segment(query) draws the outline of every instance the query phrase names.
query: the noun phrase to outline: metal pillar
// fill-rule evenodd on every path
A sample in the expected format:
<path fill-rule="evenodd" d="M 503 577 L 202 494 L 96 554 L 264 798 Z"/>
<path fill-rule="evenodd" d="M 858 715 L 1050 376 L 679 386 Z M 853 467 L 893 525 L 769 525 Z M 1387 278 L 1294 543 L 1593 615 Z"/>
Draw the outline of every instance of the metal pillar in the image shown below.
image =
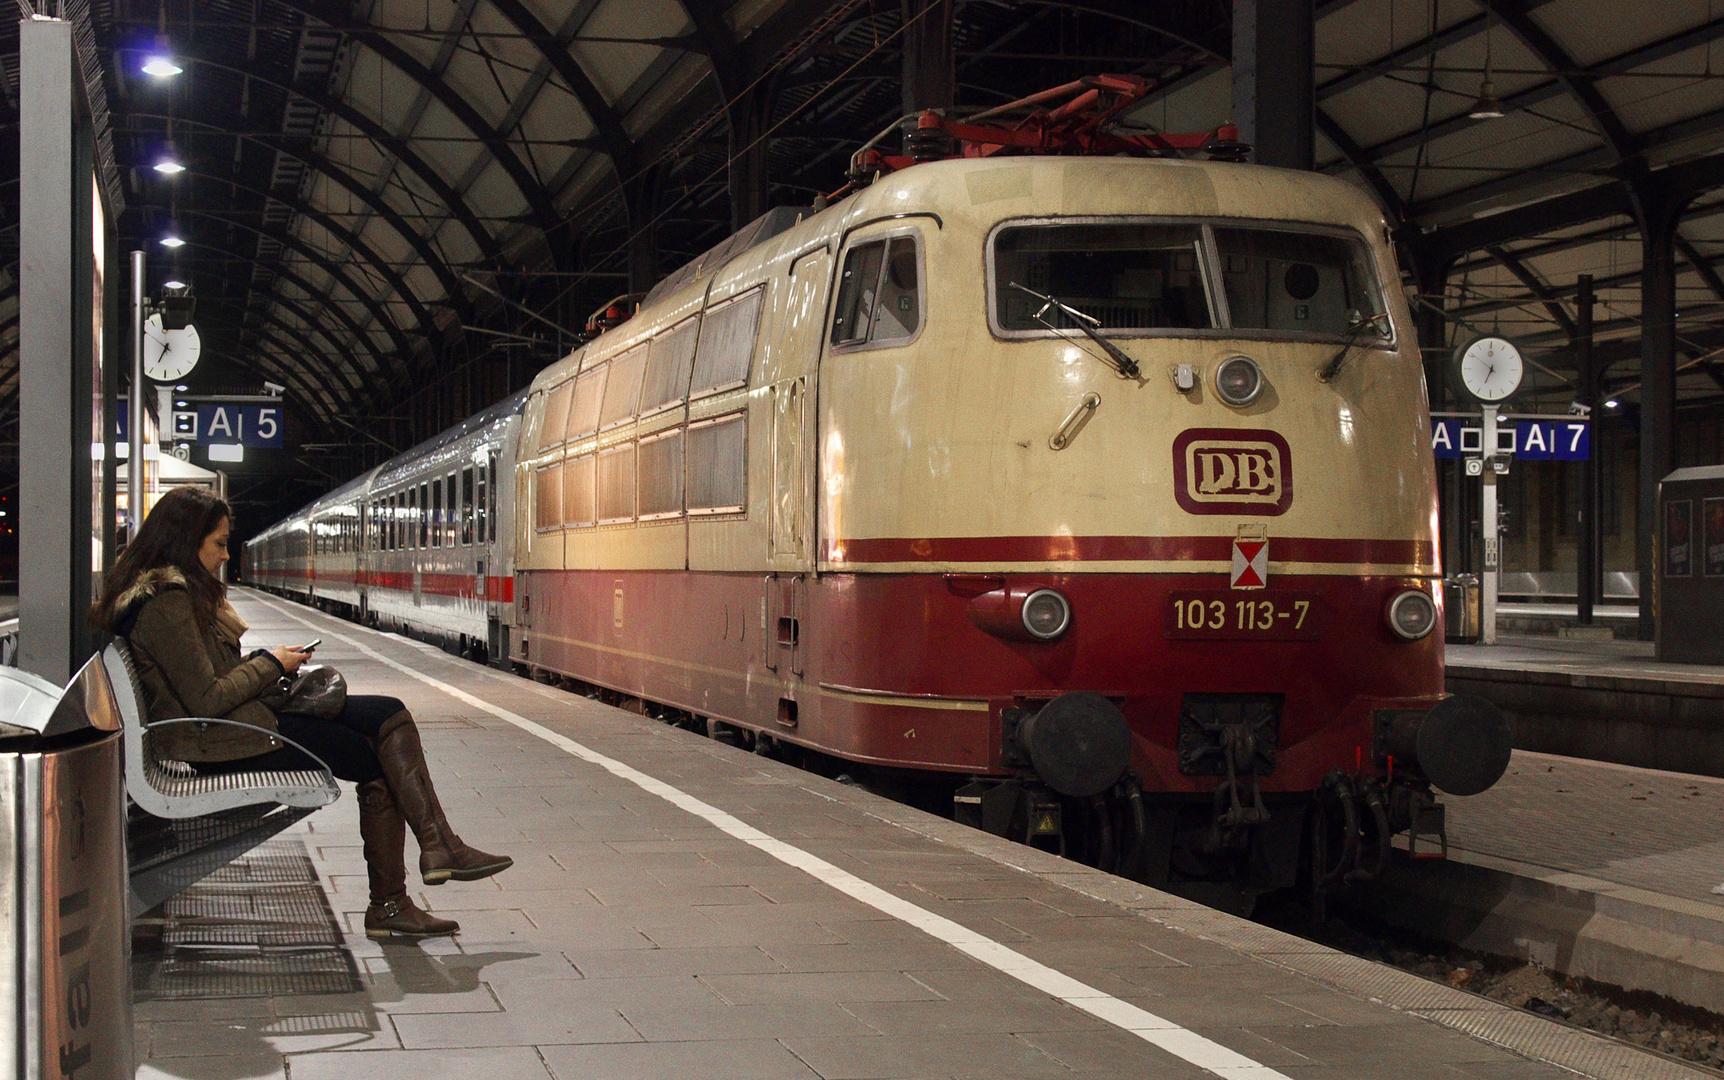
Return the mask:
<path fill-rule="evenodd" d="M 1481 644 L 1492 645 L 1497 644 L 1497 606 L 1501 564 L 1500 519 L 1498 504 L 1498 474 L 1489 464 L 1497 455 L 1498 406 L 1488 405 L 1482 407 L 1482 445 L 1486 466 L 1481 477 L 1481 521 L 1483 556 L 1481 580 Z"/>
<path fill-rule="evenodd" d="M 1598 380 L 1593 357 L 1593 321 L 1595 300 L 1592 275 L 1583 274 L 1578 277 L 1574 342 L 1579 386 L 1578 402 L 1587 409 L 1592 428 L 1591 454 L 1582 462 L 1577 535 L 1577 618 L 1580 625 L 1592 625 L 1594 604 L 1602 599 L 1598 592 L 1600 558 L 1598 507 L 1598 464 L 1600 453 L 1598 430 L 1602 416 L 1599 406 Z"/>
<path fill-rule="evenodd" d="M 768 153 L 771 141 L 762 137 L 769 126 L 773 95 L 767 86 L 761 85 L 752 88 L 728 105 L 730 144 L 729 190 L 732 232 L 737 231 L 769 209 Z"/>
<path fill-rule="evenodd" d="M 1240 138 L 1254 147 L 1254 160 L 1261 164 L 1308 170 L 1314 166 L 1315 99 L 1314 88 L 1314 0 L 1233 0 L 1233 121 L 1240 131 Z"/>
<path fill-rule="evenodd" d="M 85 615 L 91 599 L 92 563 L 100 563 L 99 476 L 104 463 L 93 459 L 92 448 L 100 439 L 100 358 L 94 336 L 97 244 L 95 235 L 94 144 L 70 22 L 31 18 L 20 23 L 20 141 L 30 151 L 22 155 L 20 170 L 20 522 L 20 667 L 62 686 L 93 649 Z"/>
<path fill-rule="evenodd" d="M 1640 203 L 1643 246 L 1640 441 L 1636 558 L 1639 575 L 1639 640 L 1654 640 L 1656 635 L 1654 585 L 1656 578 L 1656 544 L 1659 531 L 1658 484 L 1675 466 L 1675 237 L 1681 206 L 1662 190 L 1642 193 Z"/>
<path fill-rule="evenodd" d="M 951 0 L 903 0 L 903 18 L 910 28 L 905 32 L 902 59 L 902 113 L 907 114 L 929 109 L 949 108 L 955 101 L 955 61 Z"/>
<path fill-rule="evenodd" d="M 645 293 L 658 281 L 656 234 L 654 216 L 656 201 L 656 170 L 649 169 L 647 173 L 626 183 L 623 190 L 628 216 L 629 233 L 627 271 L 628 275 L 628 291 L 632 293 Z"/>
<path fill-rule="evenodd" d="M 129 313 L 130 331 L 128 339 L 130 367 L 130 391 L 128 401 L 128 541 L 135 539 L 143 519 L 147 478 L 144 465 L 147 381 L 144 372 L 146 255 L 141 249 L 130 252 L 130 304 Z"/>

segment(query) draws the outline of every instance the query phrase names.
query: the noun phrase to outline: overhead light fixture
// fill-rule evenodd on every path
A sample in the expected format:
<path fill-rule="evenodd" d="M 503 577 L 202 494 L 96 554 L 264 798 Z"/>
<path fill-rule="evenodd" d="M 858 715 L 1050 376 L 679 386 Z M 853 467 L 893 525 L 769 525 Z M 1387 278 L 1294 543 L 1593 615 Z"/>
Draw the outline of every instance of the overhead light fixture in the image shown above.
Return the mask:
<path fill-rule="evenodd" d="M 179 384 L 175 386 L 176 391 L 185 392 L 189 387 L 185 384 Z"/>
<path fill-rule="evenodd" d="M 156 172 L 168 175 L 174 175 L 186 171 L 186 167 L 182 164 L 170 157 L 158 161 L 153 167 Z"/>
<path fill-rule="evenodd" d="M 1486 52 L 1483 75 L 1477 99 L 1467 115 L 1474 120 L 1496 119 L 1504 116 L 1504 110 L 1501 102 L 1496 95 L 1492 78 L 1490 21 L 1487 21 L 1486 34 Z M 1490 13 L 1487 6 L 1487 19 Z"/>
<path fill-rule="evenodd" d="M 1605 402 L 1605 407 L 1614 409 L 1618 407 L 1619 403 L 1616 399 L 1610 399 Z"/>
<path fill-rule="evenodd" d="M 1468 113 L 1469 117 L 1476 120 L 1494 119 L 1503 117 L 1505 113 L 1501 102 L 1495 94 L 1493 81 L 1489 78 L 1487 68 L 1487 75 L 1481 83 L 1479 96 Z"/>
<path fill-rule="evenodd" d="M 186 242 L 176 235 L 171 234 L 160 239 L 160 244 L 171 249 L 176 249 L 184 245 Z"/>
<path fill-rule="evenodd" d="M 141 68 L 145 73 L 157 78 L 168 78 L 182 73 L 183 69 L 169 57 L 164 55 L 152 56 Z"/>
<path fill-rule="evenodd" d="M 186 287 L 184 282 L 176 280 L 170 280 L 163 283 L 163 287 L 167 289 L 174 289 Z"/>

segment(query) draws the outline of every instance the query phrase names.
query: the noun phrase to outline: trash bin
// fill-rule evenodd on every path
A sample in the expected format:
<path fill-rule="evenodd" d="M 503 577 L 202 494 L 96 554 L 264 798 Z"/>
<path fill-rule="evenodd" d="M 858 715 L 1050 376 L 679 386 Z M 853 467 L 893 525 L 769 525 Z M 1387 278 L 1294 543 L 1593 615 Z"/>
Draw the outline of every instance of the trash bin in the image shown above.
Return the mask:
<path fill-rule="evenodd" d="M 0 1080 L 130 1080 L 133 1074 L 129 933 L 120 720 L 100 658 L 86 665 L 64 693 L 50 682 L 12 668 L 0 668 L 0 966 Z"/>
<path fill-rule="evenodd" d="M 1481 588 L 1479 578 L 1472 574 L 1460 574 L 1446 578 L 1444 584 L 1445 628 L 1445 642 L 1452 644 L 1476 644 L 1481 637 Z"/>

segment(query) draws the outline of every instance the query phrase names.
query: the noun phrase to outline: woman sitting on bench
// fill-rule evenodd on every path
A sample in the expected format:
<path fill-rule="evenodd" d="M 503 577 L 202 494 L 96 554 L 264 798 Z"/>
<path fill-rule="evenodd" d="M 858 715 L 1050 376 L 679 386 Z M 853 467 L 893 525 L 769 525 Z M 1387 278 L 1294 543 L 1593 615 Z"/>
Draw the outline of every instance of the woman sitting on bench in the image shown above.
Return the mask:
<path fill-rule="evenodd" d="M 91 611 L 93 623 L 127 640 L 154 721 L 188 717 L 226 718 L 248 726 L 175 724 L 156 731 L 153 747 L 164 759 L 186 761 L 204 775 L 238 771 L 316 769 L 317 765 L 275 735 L 297 742 L 327 763 L 336 777 L 357 783 L 361 833 L 371 896 L 363 925 L 371 938 L 447 936 L 459 930 L 457 922 L 436 918 L 415 906 L 406 892 L 405 831 L 410 824 L 420 847 L 420 872 L 426 885 L 488 877 L 513 865 L 509 857 L 484 853 L 465 844 L 450 827 L 433 788 L 412 714 L 394 697 L 349 695 L 342 714 L 333 721 L 271 709 L 261 698 L 280 694 L 280 680 L 297 672 L 309 653 L 284 646 L 242 657 L 239 641 L 248 628 L 228 602 L 218 572 L 227 560 L 231 513 L 227 503 L 204 489 L 183 485 L 164 494 L 106 578 L 103 594 Z"/>

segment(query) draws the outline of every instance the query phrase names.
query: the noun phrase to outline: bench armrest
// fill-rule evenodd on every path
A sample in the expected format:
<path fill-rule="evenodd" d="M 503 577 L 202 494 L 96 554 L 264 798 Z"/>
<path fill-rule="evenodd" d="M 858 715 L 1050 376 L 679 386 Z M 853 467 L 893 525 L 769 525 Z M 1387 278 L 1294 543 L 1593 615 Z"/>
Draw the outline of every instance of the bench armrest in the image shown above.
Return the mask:
<path fill-rule="evenodd" d="M 185 717 L 154 721 L 145 725 L 145 732 L 158 728 L 174 724 L 193 723 L 210 723 L 249 728 L 255 730 L 261 731 L 297 750 L 318 764 L 326 774 L 333 775 L 332 771 L 325 761 L 302 745 L 277 732 L 270 732 L 255 725 L 222 718 Z"/>

